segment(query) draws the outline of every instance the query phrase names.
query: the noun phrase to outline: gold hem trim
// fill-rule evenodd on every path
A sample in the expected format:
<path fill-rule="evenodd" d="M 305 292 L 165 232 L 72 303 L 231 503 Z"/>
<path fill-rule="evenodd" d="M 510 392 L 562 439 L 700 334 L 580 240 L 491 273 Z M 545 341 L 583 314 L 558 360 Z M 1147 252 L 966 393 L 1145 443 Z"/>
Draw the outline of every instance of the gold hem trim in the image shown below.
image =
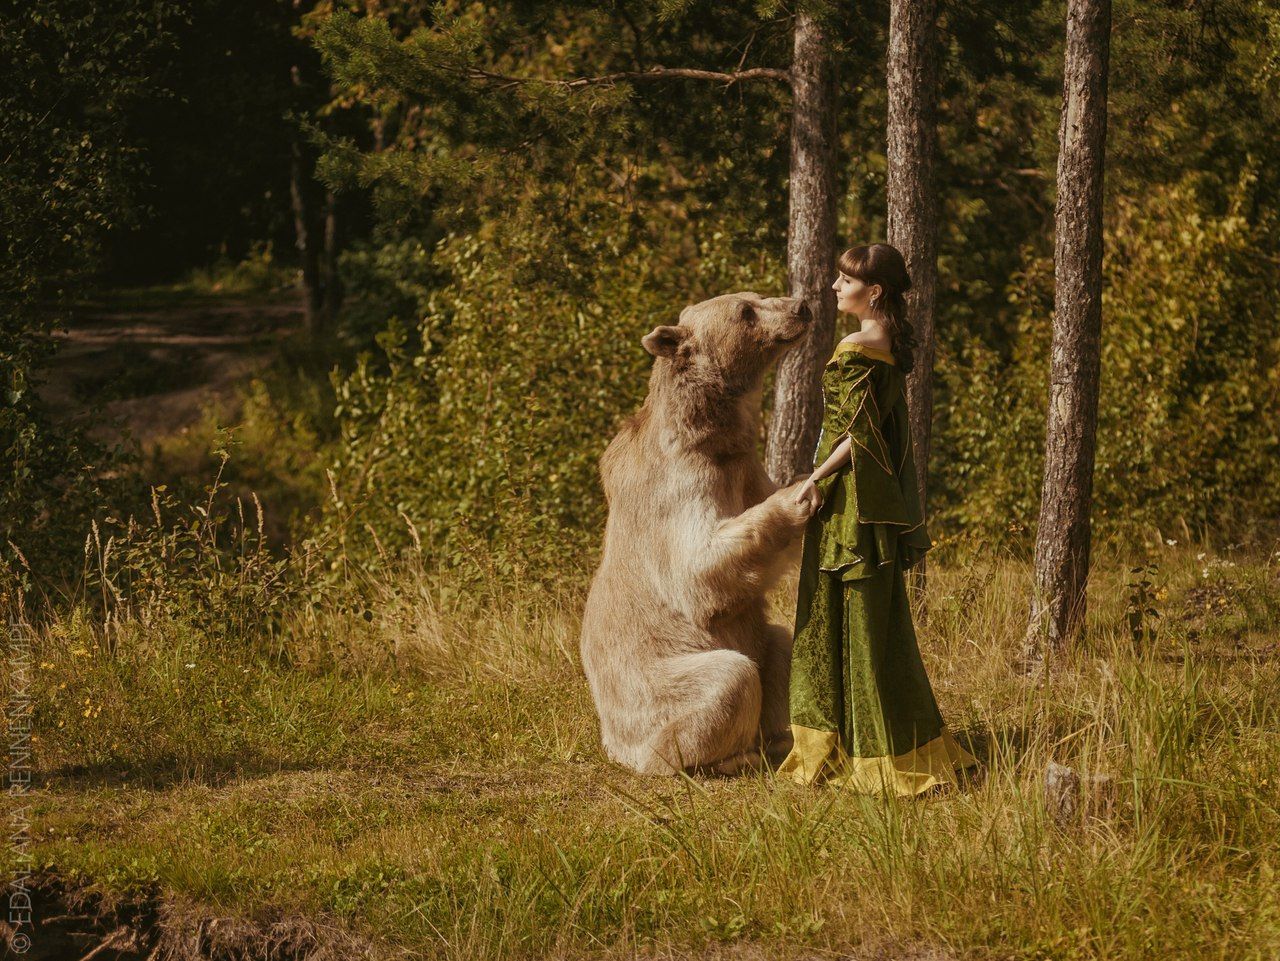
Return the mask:
<path fill-rule="evenodd" d="M 962 747 L 944 726 L 940 735 L 908 752 L 897 756 L 855 757 L 848 755 L 840 744 L 838 734 L 792 724 L 793 748 L 777 771 L 778 778 L 804 784 L 825 783 L 844 787 L 861 794 L 891 794 L 902 797 L 917 795 L 938 785 L 958 785 L 955 771 L 977 765 L 977 760 Z"/>

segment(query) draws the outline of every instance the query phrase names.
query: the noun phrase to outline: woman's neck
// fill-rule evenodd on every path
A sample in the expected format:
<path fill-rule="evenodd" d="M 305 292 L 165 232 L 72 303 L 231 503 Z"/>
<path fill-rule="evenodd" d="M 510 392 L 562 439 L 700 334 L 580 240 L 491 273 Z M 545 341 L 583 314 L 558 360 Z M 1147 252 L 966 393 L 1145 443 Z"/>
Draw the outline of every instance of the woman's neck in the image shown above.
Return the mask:
<path fill-rule="evenodd" d="M 858 330 L 844 338 L 849 341 L 887 350 L 891 349 L 891 340 L 880 319 L 873 317 L 858 318 L 853 315 L 859 322 L 860 326 Z"/>
<path fill-rule="evenodd" d="M 883 322 L 878 317 L 868 316 L 859 318 L 860 331 L 864 336 L 881 338 L 886 336 L 884 329 Z"/>

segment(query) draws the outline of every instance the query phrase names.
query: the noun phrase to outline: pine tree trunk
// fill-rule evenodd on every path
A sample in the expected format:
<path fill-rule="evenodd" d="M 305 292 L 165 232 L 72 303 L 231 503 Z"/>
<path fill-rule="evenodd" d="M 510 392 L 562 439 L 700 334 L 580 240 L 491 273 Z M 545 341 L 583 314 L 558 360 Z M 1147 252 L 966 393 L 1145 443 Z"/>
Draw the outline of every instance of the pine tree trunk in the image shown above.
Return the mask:
<path fill-rule="evenodd" d="M 903 252 L 913 288 L 906 296 L 908 315 L 918 339 L 914 369 L 907 382 L 916 471 L 922 510 L 926 508 L 928 466 L 931 441 L 936 271 L 936 188 L 934 172 L 936 129 L 937 38 L 935 34 L 936 0 L 892 0 L 890 16 L 887 89 L 888 207 L 887 241 Z"/>
<path fill-rule="evenodd" d="M 335 191 L 330 189 L 325 192 L 324 243 L 321 277 L 323 293 L 321 316 L 325 333 L 334 330 L 344 294 L 337 258 L 341 252 L 341 225 L 339 211 L 339 198 Z"/>
<path fill-rule="evenodd" d="M 1025 652 L 1031 660 L 1064 648 L 1084 620 L 1090 548 L 1090 502 L 1092 493 L 1100 364 L 1103 183 L 1111 0 L 1069 0 L 1056 202 L 1055 301 L 1045 466 L 1035 558 L 1035 587 Z"/>
<path fill-rule="evenodd" d="M 791 83 L 793 94 L 790 173 L 790 217 L 788 239 L 789 296 L 805 299 L 815 318 L 809 335 L 783 358 L 776 374 L 774 403 L 766 452 L 766 469 L 776 483 L 785 484 L 796 475 L 810 472 L 821 420 L 822 401 L 820 383 L 822 367 L 832 348 L 835 320 L 835 297 L 831 287 L 834 269 L 836 216 L 835 177 L 835 70 L 826 33 L 812 17 L 803 13 L 796 15 Z"/>
<path fill-rule="evenodd" d="M 316 335 L 322 323 L 322 295 L 320 273 L 320 245 L 313 226 L 314 216 L 314 206 L 309 197 L 310 179 L 309 166 L 306 162 L 305 148 L 296 134 L 292 147 L 290 189 L 295 231 L 296 245 L 300 255 L 304 298 L 304 316 L 306 329 L 311 337 Z"/>
<path fill-rule="evenodd" d="M 320 248 L 323 238 L 318 237 L 316 207 L 311 195 L 314 191 L 313 174 L 314 165 L 300 130 L 295 127 L 291 134 L 290 196 L 295 230 L 295 240 L 301 261 L 304 301 L 304 313 L 305 325 L 309 335 L 315 337 L 322 323 L 322 295 L 320 271 Z M 303 84 L 300 67 L 296 64 L 291 67 L 292 82 L 296 96 L 301 103 Z"/>

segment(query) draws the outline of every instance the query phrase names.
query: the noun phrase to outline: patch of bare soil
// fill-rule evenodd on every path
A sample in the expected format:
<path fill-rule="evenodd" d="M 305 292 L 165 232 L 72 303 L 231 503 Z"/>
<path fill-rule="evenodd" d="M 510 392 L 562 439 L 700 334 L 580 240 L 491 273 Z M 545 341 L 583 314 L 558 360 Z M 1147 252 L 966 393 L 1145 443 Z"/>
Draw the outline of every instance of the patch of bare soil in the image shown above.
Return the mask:
<path fill-rule="evenodd" d="M 30 920 L 15 925 L 11 920 L 0 920 L 0 936 L 5 958 L 20 958 L 29 961 L 227 961 L 268 958 L 274 961 L 338 961 L 342 959 L 384 959 L 408 957 L 408 953 L 368 943 L 327 920 L 297 916 L 283 916 L 259 920 L 214 915 L 209 909 L 150 891 L 127 897 L 108 898 L 87 888 L 78 888 L 53 874 L 41 873 L 27 880 L 31 895 Z"/>
<path fill-rule="evenodd" d="M 302 304 L 291 300 L 267 302 L 221 300 L 206 297 L 160 305 L 131 307 L 86 306 L 75 313 L 67 328 L 56 335 L 61 343 L 50 368 L 42 372 L 39 392 L 57 418 L 88 414 L 101 421 L 93 430 L 94 437 L 110 445 L 129 435 L 142 447 L 197 423 L 205 407 L 234 408 L 237 387 L 272 360 L 281 342 L 302 328 Z"/>

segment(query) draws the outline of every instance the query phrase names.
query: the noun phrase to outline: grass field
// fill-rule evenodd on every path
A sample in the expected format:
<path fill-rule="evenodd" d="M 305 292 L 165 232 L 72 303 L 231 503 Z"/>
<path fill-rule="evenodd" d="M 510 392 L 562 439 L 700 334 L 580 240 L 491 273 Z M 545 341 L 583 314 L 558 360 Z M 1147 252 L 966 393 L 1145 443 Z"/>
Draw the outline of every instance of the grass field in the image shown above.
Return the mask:
<path fill-rule="evenodd" d="M 72 890 L 133 899 L 154 908 L 148 940 L 182 956 L 195 918 L 231 918 L 246 951 L 286 923 L 311 925 L 308 946 L 277 956 L 600 957 L 1268 959 L 1280 956 L 1280 643 L 1280 557 L 1184 546 L 1151 548 L 1152 575 L 1133 574 L 1125 558 L 1096 558 L 1089 630 L 1080 648 L 1037 679 L 1014 674 L 1030 579 L 1026 563 L 1006 555 L 933 563 L 920 637 L 946 720 L 986 763 L 962 792 L 905 802 L 776 783 L 768 773 L 738 779 L 636 778 L 604 759 L 576 651 L 581 585 L 557 597 L 541 592 L 453 602 L 422 572 L 407 571 L 384 588 L 371 620 L 325 612 L 286 622 L 271 646 L 174 621 L 120 623 L 109 636 L 83 616 L 66 616 L 37 630 L 32 649 L 36 786 L 31 793 L 30 850 L 40 871 Z M 1117 779 L 1106 803 L 1063 828 L 1043 807 L 1043 773 L 1050 760 Z M 1158 613 L 1137 626 L 1157 631 L 1135 647 L 1125 613 L 1133 601 Z M 786 585 L 775 599 L 785 621 Z"/>

